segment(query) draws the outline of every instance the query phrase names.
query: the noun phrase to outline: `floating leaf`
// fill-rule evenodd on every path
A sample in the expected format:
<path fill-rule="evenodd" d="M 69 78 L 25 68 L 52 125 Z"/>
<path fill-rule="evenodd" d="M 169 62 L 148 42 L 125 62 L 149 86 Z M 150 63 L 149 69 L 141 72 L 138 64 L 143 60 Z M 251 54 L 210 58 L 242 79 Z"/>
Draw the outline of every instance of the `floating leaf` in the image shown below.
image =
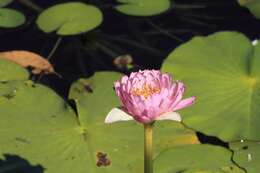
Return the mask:
<path fill-rule="evenodd" d="M 73 35 L 82 33 L 93 29 L 100 25 L 102 21 L 102 13 L 97 7 L 78 2 L 71 2 L 69 3 L 65 3 L 56 5 L 47 9 L 41 13 L 37 20 L 38 27 L 45 32 L 48 33 L 56 31 L 58 35 Z"/>
<path fill-rule="evenodd" d="M 11 3 L 13 0 L 1 0 L 0 3 L 0 7 L 4 7 Z"/>
<path fill-rule="evenodd" d="M 153 172 L 160 173 L 244 173 L 246 172 L 239 168 L 231 161 L 232 152 L 222 147 L 204 144 L 202 145 L 194 145 L 182 146 L 173 148 L 166 150 L 159 155 L 155 160 L 155 171 Z"/>
<path fill-rule="evenodd" d="M 35 74 L 46 73 L 44 74 L 54 73 L 54 71 L 53 67 L 46 59 L 35 53 L 27 51 L 9 51 L 7 52 L 0 52 L 0 59 L 4 59 L 12 61 L 22 66 L 23 67 L 29 67 L 33 68 L 32 73 Z"/>
<path fill-rule="evenodd" d="M 116 9 L 121 12 L 128 15 L 141 16 L 149 16 L 156 15 L 162 13 L 166 11 L 170 8 L 171 2 L 168 0 L 119 0 L 117 1 L 123 4 L 121 4 L 116 6 Z"/>
<path fill-rule="evenodd" d="M 245 7 L 249 9 L 252 14 L 257 18 L 260 19 L 260 1 L 258 0 L 238 0 L 238 1 L 240 5 Z"/>
<path fill-rule="evenodd" d="M 29 75 L 28 71 L 25 69 L 21 67 L 14 63 L 7 60 L 4 60 L 0 58 L 0 82 L 3 82 L 15 80 L 24 80 L 28 79 Z"/>
<path fill-rule="evenodd" d="M 112 83 L 122 75 L 120 73 L 97 73 L 92 79 L 91 87 L 93 88 L 93 96 L 85 94 L 92 91 L 87 86 L 83 86 L 85 92 L 79 91 L 81 83 L 75 83 L 71 92 L 75 94 L 81 92 L 83 98 L 91 99 L 92 97 L 101 96 L 94 100 L 88 100 L 87 108 L 79 107 L 79 119 L 67 103 L 53 91 L 46 87 L 29 81 L 0 83 L 0 103 L 1 107 L 0 112 L 0 159 L 4 157 L 6 153 L 26 158 L 32 165 L 41 165 L 44 169 L 46 173 L 55 173 L 59 172 L 68 173 L 74 172 L 81 173 L 91 172 L 100 173 L 121 173 L 122 171 L 126 173 L 134 173 L 143 171 L 143 164 L 142 160 L 143 150 L 143 130 L 142 126 L 133 122 L 119 123 L 112 126 L 105 124 L 104 120 L 107 112 L 102 112 L 110 109 L 114 102 L 118 103 L 115 96 L 111 97 L 114 92 L 112 89 Z M 156 129 L 155 137 L 164 134 L 160 139 L 156 140 L 157 151 L 172 146 L 198 142 L 194 133 L 184 128 L 181 124 L 168 122 L 164 124 L 160 128 Z M 79 97 L 77 103 L 82 103 Z M 108 83 L 102 83 L 103 80 Z"/>
<path fill-rule="evenodd" d="M 116 123 L 110 125 L 104 124 L 105 117 L 112 108 L 120 105 L 119 101 L 113 89 L 113 82 L 121 78 L 121 74 L 113 72 L 99 72 L 89 79 L 81 79 L 72 85 L 70 92 L 70 98 L 75 99 L 79 116 L 79 122 L 87 129 L 87 133 L 92 137 L 91 146 L 100 151 L 106 152 L 112 162 L 111 166 L 108 166 L 105 170 L 112 173 L 122 172 L 122 168 L 128 168 L 123 172 L 128 173 L 143 172 L 143 126 L 133 121 Z M 199 143 L 194 132 L 184 128 L 181 124 L 170 121 L 163 122 L 159 122 L 155 124 L 155 138 L 156 154 L 163 149 L 173 146 L 188 144 L 195 144 Z M 134 148 L 135 152 L 132 152 Z"/>
<path fill-rule="evenodd" d="M 233 148 L 234 154 L 233 158 L 236 163 L 237 163 L 242 167 L 246 169 L 248 173 L 258 173 L 260 169 L 260 164 L 259 166 L 260 158 L 260 143 L 258 142 L 246 142 L 242 141 L 244 142 L 239 142 L 231 143 L 230 146 L 232 150 Z"/>
<path fill-rule="evenodd" d="M 254 139 L 255 140 L 260 139 L 260 109 L 258 105 L 260 104 L 260 86 L 258 79 L 260 76 L 260 43 L 254 47 L 248 39 L 244 35 L 234 32 L 221 32 L 205 37 L 195 37 L 190 41 L 182 45 L 171 53 L 164 63 L 162 69 L 163 71 L 172 73 L 176 79 L 182 80 L 187 86 L 188 94 L 197 96 L 197 101 L 195 105 L 190 108 L 180 112 L 184 118 L 184 122 L 190 127 L 212 136 L 217 136 L 224 140 Z"/>
<path fill-rule="evenodd" d="M 20 82 L 19 86 L 16 82 L 16 91 L 13 96 L 8 98 L 5 95 L 0 96 L 0 103 L 1 107 L 0 112 L 1 121 L 0 124 L 1 128 L 0 135 L 0 154 L 15 154 L 27 159 L 33 164 L 39 164 L 43 166 L 47 173 L 53 173 L 62 172 L 67 173 L 75 171 L 81 173 L 91 171 L 91 157 L 87 143 L 85 141 L 81 128 L 77 123 L 76 116 L 72 109 L 56 94 L 51 90 L 43 86 L 32 84 L 25 82 Z M 5 83 L 0 85 L 10 85 L 10 83 Z M 60 164 L 61 162 L 63 166 L 56 166 Z M 14 170 L 10 172 L 15 172 Z"/>
<path fill-rule="evenodd" d="M 21 13 L 15 10 L 11 9 L 4 8 L 0 8 L 0 27 L 10 28 L 12 27 L 16 27 L 22 25 L 25 21 L 25 16 Z"/>

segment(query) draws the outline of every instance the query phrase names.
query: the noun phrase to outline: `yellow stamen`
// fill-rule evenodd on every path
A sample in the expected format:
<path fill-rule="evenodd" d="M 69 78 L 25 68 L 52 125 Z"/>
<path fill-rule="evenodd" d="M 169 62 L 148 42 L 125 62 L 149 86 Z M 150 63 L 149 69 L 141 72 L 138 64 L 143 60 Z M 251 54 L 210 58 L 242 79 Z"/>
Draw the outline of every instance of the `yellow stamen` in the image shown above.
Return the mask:
<path fill-rule="evenodd" d="M 142 88 L 135 88 L 130 92 L 134 95 L 137 96 L 141 96 L 145 97 L 146 100 L 149 96 L 150 96 L 156 93 L 159 93 L 160 92 L 160 88 L 156 87 L 152 87 L 151 85 L 144 84 L 146 85 L 142 86 Z"/>

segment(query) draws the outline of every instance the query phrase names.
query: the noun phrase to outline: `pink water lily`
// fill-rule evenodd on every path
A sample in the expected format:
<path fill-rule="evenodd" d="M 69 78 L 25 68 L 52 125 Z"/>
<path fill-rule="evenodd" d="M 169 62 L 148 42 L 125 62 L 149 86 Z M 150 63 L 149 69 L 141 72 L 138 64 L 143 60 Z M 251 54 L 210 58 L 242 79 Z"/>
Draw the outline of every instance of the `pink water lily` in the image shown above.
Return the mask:
<path fill-rule="evenodd" d="M 196 98 L 194 97 L 183 99 L 183 95 L 185 91 L 185 87 L 183 83 L 178 81 L 174 81 L 170 74 L 162 73 L 157 70 L 142 70 L 144 71 L 135 72 L 131 73 L 129 77 L 124 75 L 120 81 L 116 81 L 114 85 L 116 93 L 120 99 L 122 105 L 122 109 L 114 108 L 110 111 L 105 120 L 106 123 L 111 123 L 119 121 L 125 121 L 134 119 L 141 123 L 150 123 L 156 120 L 168 120 L 181 121 L 181 117 L 176 111 L 184 108 L 193 104 Z"/>

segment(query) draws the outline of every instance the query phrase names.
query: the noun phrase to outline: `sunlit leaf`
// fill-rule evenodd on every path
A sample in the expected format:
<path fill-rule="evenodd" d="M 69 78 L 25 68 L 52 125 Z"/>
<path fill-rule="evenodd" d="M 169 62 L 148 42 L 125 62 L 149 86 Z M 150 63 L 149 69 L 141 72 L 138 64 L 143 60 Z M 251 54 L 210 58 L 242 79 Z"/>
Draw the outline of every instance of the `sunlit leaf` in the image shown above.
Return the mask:
<path fill-rule="evenodd" d="M 102 20 L 102 13 L 97 7 L 78 2 L 70 2 L 68 3 L 64 3 L 53 6 L 43 11 L 39 16 L 37 20 L 37 24 L 40 29 L 47 33 L 53 32 L 55 31 L 60 35 L 73 35 L 83 33 L 91 30 L 95 28 L 101 24 Z"/>
<path fill-rule="evenodd" d="M 122 171 L 126 173 L 134 173 L 143 171 L 143 129 L 142 125 L 132 122 L 121 123 L 110 125 L 104 123 L 105 117 L 109 110 L 118 103 L 117 99 L 112 88 L 112 83 L 117 79 L 121 77 L 121 74 L 110 72 L 101 72 L 96 74 L 93 78 L 89 79 L 89 87 L 85 84 L 86 80 L 83 79 L 73 84 L 70 94 L 71 98 L 76 98 L 79 118 L 68 104 L 52 90 L 44 86 L 28 81 L 17 81 L 0 83 L 0 103 L 1 107 L 0 112 L 0 159 L 4 159 L 6 154 L 10 154 L 25 158 L 33 165 L 39 165 L 43 167 L 45 173 L 55 173 L 59 172 L 68 173 L 74 172 L 81 173 L 91 172 L 100 173 L 121 173 Z M 196 136 L 193 132 L 185 128 L 179 123 L 168 122 L 156 124 L 155 133 L 156 155 L 163 149 L 173 146 L 198 143 Z M 15 172 L 14 168 L 10 169 Z"/>
<path fill-rule="evenodd" d="M 121 78 L 121 74 L 113 72 L 99 72 L 89 79 L 81 79 L 73 84 L 70 93 L 70 98 L 76 99 L 76 101 L 80 124 L 86 127 L 88 133 L 92 140 L 90 145 L 95 148 L 108 154 L 112 162 L 111 166 L 108 166 L 105 170 L 112 173 L 122 172 L 122 168 L 128 168 L 123 171 L 126 173 L 134 173 L 143 171 L 143 126 L 134 121 L 126 122 L 122 122 L 111 124 L 106 124 L 104 123 L 106 116 L 113 107 L 120 106 L 119 101 L 113 89 L 113 82 Z M 156 149 L 155 153 L 156 155 L 162 150 L 173 146 L 177 146 L 187 144 L 195 144 L 199 143 L 193 131 L 184 128 L 182 124 L 170 121 L 163 121 L 155 124 L 154 132 L 155 134 L 154 140 Z"/>
<path fill-rule="evenodd" d="M 118 0 L 118 1 L 120 4 L 115 7 L 116 9 L 117 10 L 123 13 L 128 15 L 139 16 L 149 16 L 156 15 L 162 13 L 166 11 L 170 8 L 171 2 L 168 0 Z"/>
<path fill-rule="evenodd" d="M 32 163 L 38 164 L 46 169 L 45 173 L 53 173 L 62 172 L 67 173 L 75 171 L 79 173 L 87 172 L 93 169 L 91 165 L 89 148 L 83 136 L 83 132 L 77 122 L 75 113 L 60 97 L 51 90 L 43 86 L 21 81 L 20 84 L 16 83 L 15 88 L 16 92 L 5 93 L 0 96 L 0 106 L 1 104 L 0 115 L 1 119 L 0 124 L 1 128 L 0 133 L 0 155 L 9 154 L 14 154 L 27 159 Z M 9 85 L 12 83 L 1 83 L 0 89 L 2 85 Z M 11 172 L 15 172 L 13 169 Z"/>
<path fill-rule="evenodd" d="M 188 95 L 194 95 L 197 97 L 196 104 L 190 108 L 180 112 L 184 118 L 184 122 L 190 127 L 212 136 L 217 136 L 224 140 L 230 141 L 242 139 L 250 139 L 255 140 L 260 139 L 260 106 L 260 86 L 258 78 L 260 77 L 260 44 L 253 46 L 251 42 L 244 35 L 234 32 L 221 32 L 205 37 L 195 37 L 190 41 L 182 45 L 171 53 L 164 63 L 162 69 L 163 71 L 173 74 L 176 79 L 181 80 L 187 85 Z"/>

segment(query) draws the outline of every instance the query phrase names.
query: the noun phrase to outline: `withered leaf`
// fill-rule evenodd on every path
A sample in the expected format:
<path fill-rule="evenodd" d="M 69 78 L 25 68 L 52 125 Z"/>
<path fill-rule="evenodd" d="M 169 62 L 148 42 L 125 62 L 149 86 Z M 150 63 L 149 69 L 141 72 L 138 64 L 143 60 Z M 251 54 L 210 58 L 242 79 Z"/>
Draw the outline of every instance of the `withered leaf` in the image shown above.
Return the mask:
<path fill-rule="evenodd" d="M 41 73 L 46 74 L 55 73 L 53 66 L 50 64 L 48 60 L 37 54 L 29 51 L 19 50 L 14 50 L 12 51 L 0 52 L 0 59 L 4 59 L 12 61 L 19 65 L 26 68 L 29 67 L 33 68 L 32 69 L 32 73 L 35 74 L 39 74 Z"/>
<path fill-rule="evenodd" d="M 127 66 L 128 65 L 132 63 L 133 61 L 133 59 L 131 55 L 127 54 L 125 55 L 121 55 L 115 58 L 113 62 L 113 64 L 119 68 L 126 68 Z"/>

